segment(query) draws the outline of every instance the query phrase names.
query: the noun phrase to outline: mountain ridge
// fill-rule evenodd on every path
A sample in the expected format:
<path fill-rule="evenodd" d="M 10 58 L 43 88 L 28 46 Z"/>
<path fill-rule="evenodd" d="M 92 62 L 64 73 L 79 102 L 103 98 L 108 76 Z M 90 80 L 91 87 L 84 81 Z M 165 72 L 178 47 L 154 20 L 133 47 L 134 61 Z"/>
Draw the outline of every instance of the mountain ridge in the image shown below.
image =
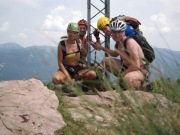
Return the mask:
<path fill-rule="evenodd" d="M 42 80 L 43 82 L 47 82 L 51 81 L 52 75 L 56 72 L 58 68 L 57 59 L 57 47 L 45 45 L 39 46 L 34 45 L 34 46 L 27 47 L 23 47 L 17 43 L 9 42 L 10 43 L 0 45 L 0 80 L 9 80 L 20 79 L 20 80 L 32 78 L 38 78 Z M 168 78 L 176 79 L 180 78 L 180 65 L 180 51 L 173 51 L 168 49 L 154 48 L 156 57 L 157 58 L 153 61 L 152 65 L 161 71 L 163 75 L 164 75 Z M 92 59 L 96 58 L 97 62 L 100 62 L 104 56 L 104 52 L 101 51 L 92 51 L 91 56 Z M 159 73 L 151 67 L 152 76 L 153 74 L 152 80 L 160 78 Z M 95 52 L 96 52 L 96 57 L 95 56 Z"/>

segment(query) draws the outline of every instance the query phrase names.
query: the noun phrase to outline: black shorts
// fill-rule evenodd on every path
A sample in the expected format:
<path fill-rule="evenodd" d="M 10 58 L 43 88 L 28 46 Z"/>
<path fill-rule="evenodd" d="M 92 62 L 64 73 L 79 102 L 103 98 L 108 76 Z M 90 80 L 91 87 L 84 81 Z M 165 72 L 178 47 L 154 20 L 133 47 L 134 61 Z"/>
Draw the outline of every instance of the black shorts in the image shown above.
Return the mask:
<path fill-rule="evenodd" d="M 121 69 L 121 73 L 125 71 L 128 67 L 124 65 L 122 65 Z"/>
<path fill-rule="evenodd" d="M 81 70 L 86 69 L 84 68 L 83 67 L 79 65 L 75 66 L 71 66 L 67 65 L 65 67 L 71 77 L 74 77 L 75 73 L 76 74 Z"/>
<path fill-rule="evenodd" d="M 125 71 L 128 67 L 125 65 L 124 64 L 122 59 L 120 60 L 121 64 L 121 73 Z"/>

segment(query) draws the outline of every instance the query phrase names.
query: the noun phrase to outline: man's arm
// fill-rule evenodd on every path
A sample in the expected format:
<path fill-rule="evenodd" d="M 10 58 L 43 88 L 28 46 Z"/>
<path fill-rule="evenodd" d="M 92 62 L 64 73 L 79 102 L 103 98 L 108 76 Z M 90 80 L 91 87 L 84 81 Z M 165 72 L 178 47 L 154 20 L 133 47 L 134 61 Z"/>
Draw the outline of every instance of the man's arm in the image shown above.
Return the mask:
<path fill-rule="evenodd" d="M 101 46 L 100 37 L 99 38 L 100 30 L 96 29 L 95 29 L 93 33 L 95 38 L 96 38 L 96 42 L 93 42 L 91 39 L 91 44 L 93 47 L 94 48 L 98 50 L 102 50 L 106 53 L 112 56 L 113 57 L 117 57 L 119 55 L 116 51 L 112 50 L 109 49 Z"/>
<path fill-rule="evenodd" d="M 96 42 L 98 41 L 95 42 L 91 41 L 91 45 L 96 49 L 100 51 L 101 50 L 102 50 L 109 55 L 113 57 L 115 57 L 119 56 L 119 52 L 118 54 L 117 50 L 113 50 L 106 48 L 101 45 L 100 41 Z"/>

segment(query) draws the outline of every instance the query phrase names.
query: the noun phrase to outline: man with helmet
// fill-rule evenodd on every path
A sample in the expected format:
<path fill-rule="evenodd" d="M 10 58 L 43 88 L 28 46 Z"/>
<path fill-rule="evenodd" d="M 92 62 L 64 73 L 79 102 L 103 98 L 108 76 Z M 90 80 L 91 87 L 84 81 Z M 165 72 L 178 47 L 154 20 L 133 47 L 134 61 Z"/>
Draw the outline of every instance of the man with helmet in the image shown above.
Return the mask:
<path fill-rule="evenodd" d="M 83 57 L 84 61 L 85 61 L 87 56 L 88 50 L 88 38 L 90 38 L 91 43 L 89 44 L 91 44 L 93 48 L 97 49 L 95 43 L 100 43 L 99 33 L 97 30 L 95 34 L 96 36 L 96 42 L 92 41 L 92 36 L 90 35 L 86 36 L 87 29 L 88 25 L 87 21 L 83 19 L 82 19 L 78 21 L 78 24 L 80 29 L 79 34 L 79 38 L 81 42 L 82 46 L 83 49 L 84 47 L 85 53 Z M 96 68 L 100 70 L 101 71 L 102 71 L 102 67 L 100 67 L 95 63 L 93 64 L 92 62 L 91 65 L 93 68 Z"/>
<path fill-rule="evenodd" d="M 81 42 L 82 46 L 82 47 L 85 51 L 85 55 L 83 57 L 85 61 L 88 51 L 88 47 L 86 35 L 88 25 L 86 20 L 82 19 L 78 21 L 78 24 L 80 29 L 79 34 L 79 38 Z"/>
<path fill-rule="evenodd" d="M 105 33 L 105 34 L 110 36 L 111 34 L 111 30 L 109 26 L 110 22 L 110 19 L 107 17 L 104 16 L 100 18 L 97 23 L 97 28 Z"/>
<path fill-rule="evenodd" d="M 84 50 L 80 48 L 77 41 L 79 32 L 79 25 L 76 23 L 72 22 L 68 24 L 67 31 L 67 39 L 60 41 L 60 43 L 58 45 L 58 63 L 59 69 L 54 75 L 52 79 L 52 81 L 55 85 L 59 84 L 63 84 L 66 83 L 70 84 L 72 83 L 72 79 L 79 80 L 77 79 L 94 80 L 97 76 L 97 75 L 95 71 L 87 69 L 88 68 L 83 67 L 81 63 L 80 64 L 81 55 L 85 54 L 84 53 Z"/>
<path fill-rule="evenodd" d="M 82 48 L 84 48 L 85 52 L 86 52 L 84 56 L 84 60 L 85 60 L 88 52 L 88 39 L 89 37 L 91 42 L 92 48 L 93 46 L 96 50 L 95 42 L 93 41 L 92 40 L 92 36 L 90 35 L 89 34 L 86 38 L 86 35 L 88 24 L 86 20 L 82 19 L 78 21 L 78 24 L 80 28 L 79 34 L 79 38 L 82 44 Z M 97 30 L 96 32 L 96 42 L 100 43 L 98 42 L 100 42 L 99 38 L 99 34 Z"/>
<path fill-rule="evenodd" d="M 97 23 L 97 28 L 102 31 L 103 31 L 104 34 L 110 36 L 111 36 L 111 33 L 110 22 L 116 19 L 117 19 L 125 21 L 125 17 L 124 15 L 120 15 L 120 16 L 115 17 L 110 20 L 108 17 L 104 16 L 100 18 L 99 19 Z M 132 36 L 137 34 L 138 33 L 134 30 L 133 26 L 132 28 L 129 24 L 126 24 L 126 28 L 125 33 L 126 36 Z M 100 42 L 95 42 L 94 45 L 94 49 L 95 47 L 98 51 L 100 48 L 99 49 L 100 45 Z M 138 28 L 136 24 L 135 27 L 136 25 L 136 29 L 139 29 L 139 25 Z M 139 22 L 138 19 L 137 21 Z"/>
<path fill-rule="evenodd" d="M 128 38 L 128 41 L 125 33 L 126 27 L 126 23 L 116 18 L 109 24 L 109 26 L 111 30 L 111 35 L 113 39 L 116 43 L 115 48 L 115 50 L 111 50 L 102 46 L 98 45 L 98 48 L 102 50 L 106 53 L 112 56 L 114 56 L 112 57 L 107 57 L 102 60 L 102 65 L 110 72 L 121 79 L 122 76 L 124 78 L 126 83 L 132 88 L 134 88 L 139 89 L 146 80 L 146 72 L 148 72 L 149 71 L 145 69 L 144 65 L 146 64 L 143 60 L 144 56 L 143 52 L 139 44 L 132 38 Z M 118 56 L 120 56 L 120 59 L 114 58 L 112 58 Z M 125 39 L 126 40 L 126 46 L 124 46 Z M 104 25 L 100 25 L 101 27 L 102 29 Z"/>
<path fill-rule="evenodd" d="M 126 36 L 130 36 L 138 34 L 142 34 L 142 33 L 139 29 L 139 25 L 141 25 L 141 24 L 137 19 L 127 16 L 123 15 L 119 15 L 119 16 L 112 18 L 110 22 L 110 20 L 108 17 L 104 16 L 100 18 L 99 19 L 97 23 L 97 28 L 102 31 L 103 31 L 105 35 L 109 35 L 109 36 L 111 35 L 111 31 L 110 26 L 109 27 L 111 21 L 115 20 L 116 19 L 122 20 L 122 21 L 126 22 L 126 29 L 125 34 Z"/>

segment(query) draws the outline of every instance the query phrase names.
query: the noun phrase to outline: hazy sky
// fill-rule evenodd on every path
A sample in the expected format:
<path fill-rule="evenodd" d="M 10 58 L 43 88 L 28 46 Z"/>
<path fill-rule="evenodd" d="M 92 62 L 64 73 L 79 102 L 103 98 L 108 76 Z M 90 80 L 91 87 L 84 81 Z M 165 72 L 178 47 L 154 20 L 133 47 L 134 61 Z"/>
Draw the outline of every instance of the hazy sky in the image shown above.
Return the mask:
<path fill-rule="evenodd" d="M 25 47 L 35 45 L 48 45 L 57 46 L 61 36 L 66 34 L 66 28 L 68 23 L 72 21 L 76 22 L 80 19 L 87 18 L 87 0 L 0 0 L 0 44 L 11 42 L 15 42 Z M 180 51 L 179 39 L 180 37 L 180 11 L 179 7 L 180 3 L 180 0 L 110 0 L 110 18 L 118 15 L 123 14 L 137 18 L 142 24 L 140 28 L 143 32 L 145 36 L 153 47 L 166 48 Z M 91 0 L 94 5 L 101 9 L 103 5 L 99 0 Z M 92 24 L 96 27 L 96 23 L 99 17 L 103 16 L 100 15 L 92 20 Z M 92 7 L 92 15 L 98 11 Z"/>

